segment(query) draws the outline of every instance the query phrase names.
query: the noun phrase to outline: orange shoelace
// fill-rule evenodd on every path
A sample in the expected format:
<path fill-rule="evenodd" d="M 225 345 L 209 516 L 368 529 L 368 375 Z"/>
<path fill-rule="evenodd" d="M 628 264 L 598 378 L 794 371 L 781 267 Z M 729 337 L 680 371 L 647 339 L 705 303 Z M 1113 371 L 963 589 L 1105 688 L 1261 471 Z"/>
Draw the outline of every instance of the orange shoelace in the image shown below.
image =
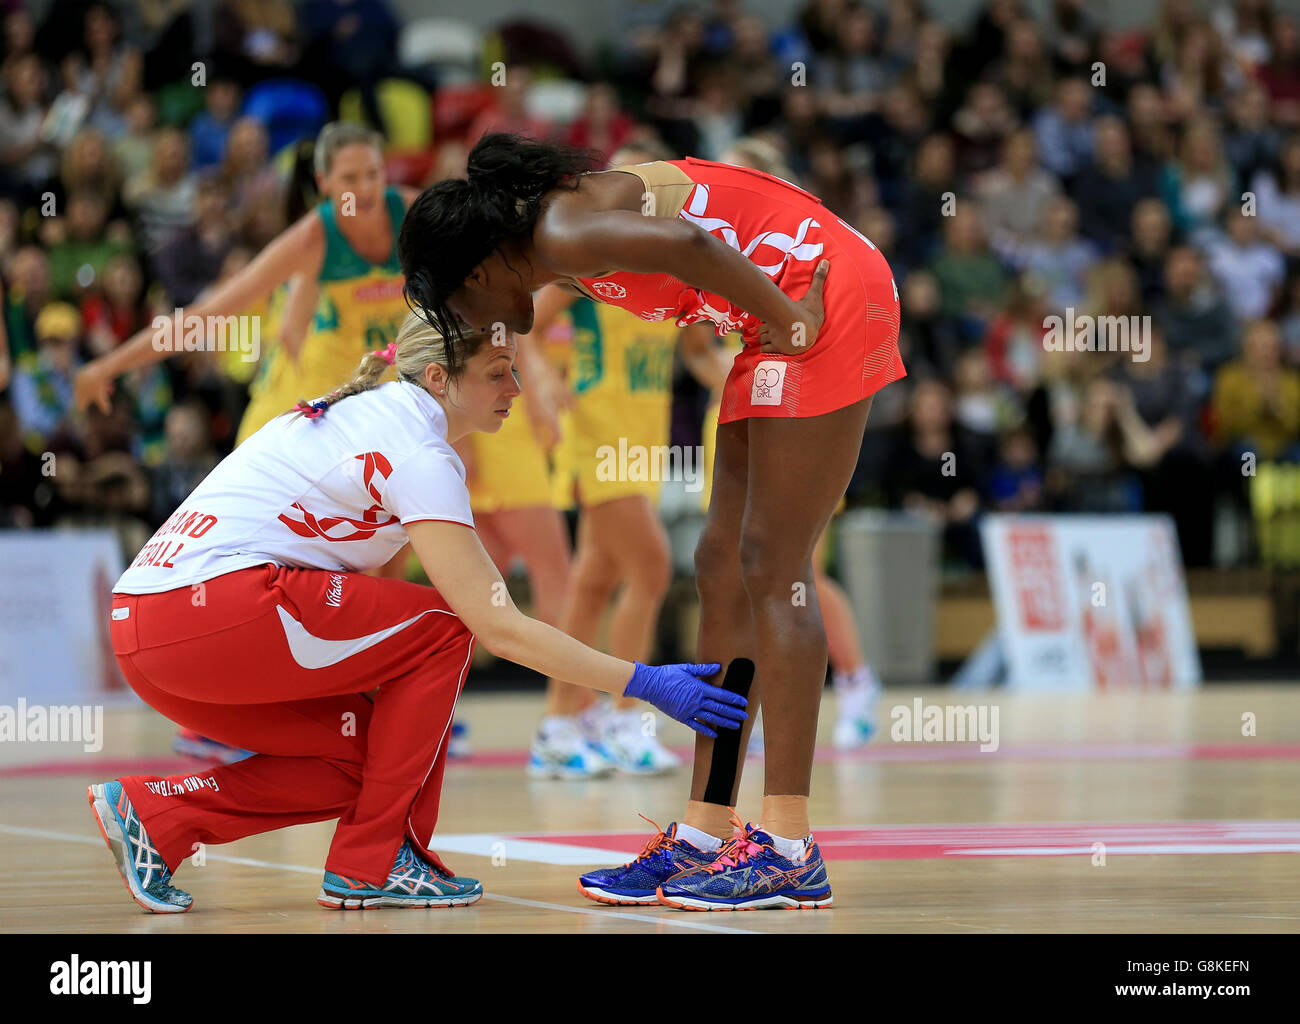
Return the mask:
<path fill-rule="evenodd" d="M 639 861 L 646 859 L 668 846 L 670 839 L 666 832 L 654 821 L 643 815 L 637 815 L 655 827 L 656 833 L 646 844 L 635 860 Z"/>

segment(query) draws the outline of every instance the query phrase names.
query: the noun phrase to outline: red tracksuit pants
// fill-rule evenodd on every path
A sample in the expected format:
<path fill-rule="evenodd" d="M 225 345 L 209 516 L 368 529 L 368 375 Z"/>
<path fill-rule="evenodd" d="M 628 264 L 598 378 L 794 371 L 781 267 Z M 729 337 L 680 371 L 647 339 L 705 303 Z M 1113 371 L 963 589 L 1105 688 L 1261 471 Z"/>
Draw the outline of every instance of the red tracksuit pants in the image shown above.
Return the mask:
<path fill-rule="evenodd" d="M 405 834 L 428 861 L 442 865 L 429 846 L 436 825 L 452 715 L 472 658 L 474 638 L 433 588 L 356 574 L 263 565 L 155 595 L 114 594 L 111 632 L 114 652 L 130 685 L 145 702 L 175 723 L 258 755 L 233 765 L 169 777 L 133 776 L 120 780 L 160 854 L 173 871 L 201 844 L 218 844 L 296 824 L 339 818 L 325 869 L 382 886 Z M 362 694 L 380 687 L 372 702 Z"/>

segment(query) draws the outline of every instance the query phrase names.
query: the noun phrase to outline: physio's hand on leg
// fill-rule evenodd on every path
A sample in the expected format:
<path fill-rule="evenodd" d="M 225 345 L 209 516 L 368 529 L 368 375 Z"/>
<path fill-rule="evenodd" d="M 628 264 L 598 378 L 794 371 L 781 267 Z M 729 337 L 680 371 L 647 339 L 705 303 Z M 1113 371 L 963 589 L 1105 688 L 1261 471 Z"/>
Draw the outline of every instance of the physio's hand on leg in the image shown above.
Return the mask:
<path fill-rule="evenodd" d="M 698 732 L 711 738 L 716 737 L 715 728 L 737 729 L 748 716 L 744 709 L 748 702 L 744 697 L 703 681 L 702 677 L 713 677 L 721 667 L 715 664 L 648 666 L 636 661 L 634 673 L 624 692 L 624 696 L 642 699 Z"/>

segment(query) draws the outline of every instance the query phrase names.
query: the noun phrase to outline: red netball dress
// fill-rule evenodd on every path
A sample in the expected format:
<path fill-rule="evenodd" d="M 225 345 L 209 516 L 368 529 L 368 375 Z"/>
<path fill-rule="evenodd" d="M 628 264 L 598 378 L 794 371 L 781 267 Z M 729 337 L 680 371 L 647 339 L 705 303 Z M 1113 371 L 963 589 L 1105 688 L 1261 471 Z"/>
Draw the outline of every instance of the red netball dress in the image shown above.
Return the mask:
<path fill-rule="evenodd" d="M 823 292 L 825 320 L 815 340 L 809 337 L 807 350 L 791 356 L 759 350 L 759 320 L 720 296 L 697 289 L 668 274 L 614 272 L 578 281 L 594 300 L 621 307 L 650 322 L 674 318 L 680 327 L 708 319 L 721 337 L 734 330 L 741 331 L 745 348 L 736 358 L 723 390 L 719 423 L 752 417 L 809 417 L 831 412 L 867 397 L 906 374 L 898 350 L 899 298 L 890 268 L 878 248 L 808 193 L 781 179 L 751 169 L 691 158 L 619 168 L 640 178 L 645 186 L 645 214 L 690 221 L 740 252 L 792 298 L 803 298 L 818 262 L 827 258 L 831 264 Z"/>

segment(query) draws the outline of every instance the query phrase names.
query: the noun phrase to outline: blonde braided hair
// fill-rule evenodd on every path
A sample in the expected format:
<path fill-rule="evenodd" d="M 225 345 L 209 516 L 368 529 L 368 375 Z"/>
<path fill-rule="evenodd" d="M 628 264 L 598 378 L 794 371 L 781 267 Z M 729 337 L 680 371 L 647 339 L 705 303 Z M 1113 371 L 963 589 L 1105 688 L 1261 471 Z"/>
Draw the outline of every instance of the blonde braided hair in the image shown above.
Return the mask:
<path fill-rule="evenodd" d="M 449 381 L 454 381 L 462 373 L 466 361 L 474 356 L 490 335 L 482 332 L 466 332 L 461 339 L 451 341 L 451 347 L 441 333 L 413 311 L 407 316 L 398 332 L 396 340 L 383 349 L 372 350 L 363 356 L 353 379 L 327 395 L 310 402 L 301 399 L 294 409 L 307 418 L 315 418 L 321 415 L 332 405 L 346 397 L 372 390 L 378 386 L 390 366 L 396 367 L 398 378 L 423 388 L 425 371 L 430 364 L 437 363 L 447 370 Z M 454 372 L 449 369 L 449 349 L 455 345 Z"/>

